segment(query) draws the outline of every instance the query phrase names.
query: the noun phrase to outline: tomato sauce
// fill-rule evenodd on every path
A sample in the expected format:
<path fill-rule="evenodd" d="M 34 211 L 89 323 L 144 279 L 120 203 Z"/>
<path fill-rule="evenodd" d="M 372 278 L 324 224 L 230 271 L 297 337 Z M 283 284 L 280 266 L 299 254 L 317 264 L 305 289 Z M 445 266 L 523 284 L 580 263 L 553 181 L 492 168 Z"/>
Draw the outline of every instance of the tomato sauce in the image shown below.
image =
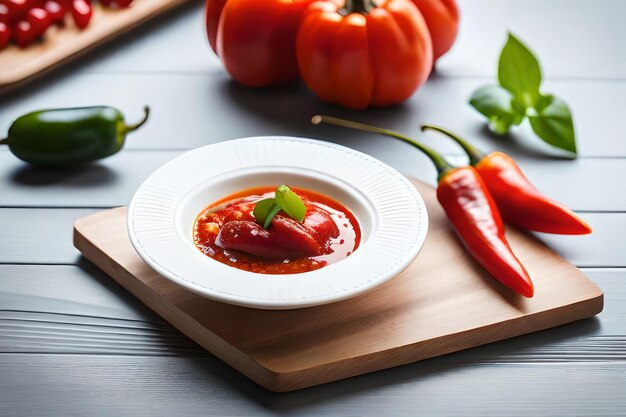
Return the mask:
<path fill-rule="evenodd" d="M 274 196 L 275 187 L 259 187 L 232 194 L 210 205 L 200 213 L 195 222 L 193 232 L 194 243 L 204 254 L 224 264 L 247 271 L 265 274 L 292 274 L 312 271 L 341 260 L 352 254 L 360 245 L 361 231 L 356 217 L 341 204 L 325 196 L 305 189 L 292 188 L 305 203 L 306 213 L 304 222 L 297 222 L 281 212 L 276 215 L 268 229 L 264 229 L 256 222 L 252 212 L 257 201 Z"/>

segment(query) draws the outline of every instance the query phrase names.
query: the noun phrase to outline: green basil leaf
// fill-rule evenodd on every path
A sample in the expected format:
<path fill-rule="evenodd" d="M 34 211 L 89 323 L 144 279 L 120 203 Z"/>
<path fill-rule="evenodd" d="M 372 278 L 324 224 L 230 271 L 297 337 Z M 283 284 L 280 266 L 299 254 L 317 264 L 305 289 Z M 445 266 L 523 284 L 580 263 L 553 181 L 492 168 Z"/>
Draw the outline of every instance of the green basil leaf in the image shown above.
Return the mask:
<path fill-rule="evenodd" d="M 270 226 L 271 222 L 276 215 L 281 209 L 277 204 L 273 204 L 271 207 L 267 217 L 264 222 L 263 227 L 266 229 Z"/>
<path fill-rule="evenodd" d="M 476 90 L 472 95 L 469 102 L 477 111 L 486 116 L 489 120 L 489 126 L 492 131 L 499 134 L 507 133 L 512 125 L 519 125 L 523 119 L 524 115 L 525 109 L 518 109 L 512 106 L 513 99 L 512 95 L 502 87 L 493 85 L 482 87 Z"/>
<path fill-rule="evenodd" d="M 274 198 L 267 198 L 269 199 L 264 199 L 257 202 L 254 207 L 253 214 L 257 222 L 261 224 L 265 222 L 269 215 L 273 207 L 276 203 Z"/>
<path fill-rule="evenodd" d="M 298 195 L 294 192 L 286 185 L 280 185 L 275 193 L 276 204 L 288 215 L 298 221 L 303 221 L 306 213 L 306 208 L 303 202 Z"/>
<path fill-rule="evenodd" d="M 543 96 L 544 104 L 550 102 L 543 109 L 537 110 L 537 114 L 529 115 L 529 119 L 532 129 L 542 140 L 551 145 L 556 147 L 576 154 L 577 152 L 573 122 L 571 113 L 569 108 L 565 102 L 553 96 Z"/>
<path fill-rule="evenodd" d="M 498 67 L 498 78 L 499 84 L 507 90 L 527 107 L 531 107 L 535 105 L 540 96 L 539 90 L 542 79 L 541 69 L 538 61 L 534 54 L 517 38 L 513 34 L 509 33 L 507 42 L 501 52 Z"/>

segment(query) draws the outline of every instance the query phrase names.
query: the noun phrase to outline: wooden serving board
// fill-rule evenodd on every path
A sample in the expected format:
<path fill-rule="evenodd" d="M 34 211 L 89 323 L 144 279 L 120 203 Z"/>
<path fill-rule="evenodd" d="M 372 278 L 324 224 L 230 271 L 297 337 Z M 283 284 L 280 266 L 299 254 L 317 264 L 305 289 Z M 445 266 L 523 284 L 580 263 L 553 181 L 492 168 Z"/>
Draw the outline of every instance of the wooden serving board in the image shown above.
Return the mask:
<path fill-rule="evenodd" d="M 127 236 L 126 222 L 127 208 L 119 208 L 95 214 L 76 220 L 74 234 L 74 244 L 86 257 L 183 333 L 257 383 L 273 391 L 289 391 L 417 361 L 564 324 L 598 314 L 603 309 L 603 292 L 577 269 L 532 237 L 513 230 L 507 232 L 513 248 L 527 268 L 535 283 L 536 296 L 528 301 L 503 287 L 487 274 L 466 254 L 450 228 L 431 187 L 416 183 L 426 202 L 430 218 L 430 227 L 424 247 L 415 262 L 395 278 L 366 294 L 333 304 L 297 310 L 269 311 L 238 307 L 205 299 L 172 283 L 147 266 L 135 252 Z"/>
<path fill-rule="evenodd" d="M 20 49 L 16 45 L 11 44 L 0 51 L 0 91 L 5 91 L 20 84 L 105 42 L 131 29 L 165 11 L 183 3 L 189 0 L 135 0 L 129 8 L 123 9 L 107 8 L 98 3 L 94 3 L 93 16 L 89 26 L 83 30 L 77 29 L 68 13 L 66 17 L 66 24 L 64 28 L 51 27 L 46 33 L 41 43 L 36 42 L 24 49 Z"/>

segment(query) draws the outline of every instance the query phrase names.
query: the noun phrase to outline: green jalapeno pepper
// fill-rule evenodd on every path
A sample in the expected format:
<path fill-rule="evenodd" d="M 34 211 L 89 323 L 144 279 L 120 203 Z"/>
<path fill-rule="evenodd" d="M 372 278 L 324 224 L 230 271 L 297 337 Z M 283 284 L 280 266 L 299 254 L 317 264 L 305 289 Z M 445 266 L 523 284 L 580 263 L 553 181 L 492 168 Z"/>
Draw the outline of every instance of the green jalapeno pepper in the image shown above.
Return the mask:
<path fill-rule="evenodd" d="M 8 145 L 11 152 L 21 160 L 36 165 L 52 167 L 69 166 L 88 162 L 104 158 L 117 153 L 123 147 L 127 134 L 141 127 L 149 119 L 149 107 L 144 108 L 145 114 L 142 120 L 137 124 L 129 125 L 125 123 L 123 114 L 115 108 L 104 106 L 56 109 L 38 111 L 27 114 L 17 119 L 11 126 L 7 138 L 0 141 L 0 145 L 4 144 Z"/>

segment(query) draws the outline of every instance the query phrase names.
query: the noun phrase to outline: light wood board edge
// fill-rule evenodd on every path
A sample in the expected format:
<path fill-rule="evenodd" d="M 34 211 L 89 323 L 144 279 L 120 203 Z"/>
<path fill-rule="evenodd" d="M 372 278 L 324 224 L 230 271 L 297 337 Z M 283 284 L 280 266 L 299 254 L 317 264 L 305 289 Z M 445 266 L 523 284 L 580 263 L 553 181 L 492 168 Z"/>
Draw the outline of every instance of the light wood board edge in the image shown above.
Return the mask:
<path fill-rule="evenodd" d="M 94 18 L 98 18 L 105 12 L 108 16 L 101 22 L 95 22 L 82 31 L 75 30 L 74 36 L 71 42 L 57 42 L 61 30 L 72 30 L 62 28 L 46 38 L 41 44 L 30 46 L 31 49 L 20 50 L 16 45 L 10 45 L 4 51 L 0 50 L 0 61 L 5 61 L 0 69 L 0 93 L 5 93 L 41 76 L 50 70 L 68 62 L 117 37 L 137 27 L 143 23 L 162 13 L 188 2 L 190 0 L 143 0 L 134 3 L 129 9 L 104 11 L 100 4 L 94 4 Z M 11 65 L 9 55 L 16 55 L 21 53 L 28 54 L 34 57 L 21 65 Z"/>
<path fill-rule="evenodd" d="M 192 320 L 181 310 L 170 304 L 161 296 L 138 282 L 130 272 L 109 258 L 103 250 L 93 243 L 81 232 L 83 225 L 97 221 L 99 216 L 111 215 L 111 211 L 127 211 L 126 206 L 93 214 L 76 220 L 74 227 L 74 245 L 84 256 L 167 321 L 187 336 L 228 364 L 258 384 L 273 392 L 287 392 L 394 367 L 463 350 L 522 335 L 547 329 L 575 321 L 595 316 L 602 311 L 604 303 L 604 295 L 598 287 L 595 294 L 587 299 L 571 304 L 525 316 L 520 326 L 520 319 L 514 319 L 478 328 L 480 332 L 472 329 L 417 343 L 400 346 L 363 356 L 358 356 L 314 367 L 288 372 L 275 371 L 262 366 L 247 355 Z M 437 352 L 427 348 L 429 346 L 437 345 Z M 510 325 L 517 321 L 517 326 Z"/>

